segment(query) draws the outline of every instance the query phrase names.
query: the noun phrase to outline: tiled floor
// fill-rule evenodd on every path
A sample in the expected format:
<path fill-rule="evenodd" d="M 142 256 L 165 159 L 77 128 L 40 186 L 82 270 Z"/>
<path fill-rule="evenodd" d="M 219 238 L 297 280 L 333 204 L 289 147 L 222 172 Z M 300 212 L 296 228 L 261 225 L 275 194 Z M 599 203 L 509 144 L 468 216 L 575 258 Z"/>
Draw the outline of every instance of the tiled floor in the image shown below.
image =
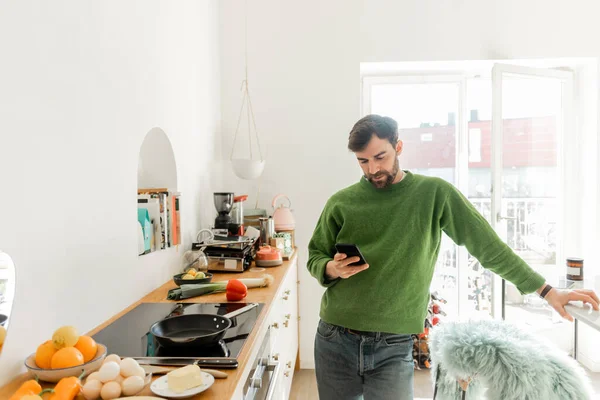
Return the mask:
<path fill-rule="evenodd" d="M 296 371 L 295 370 L 290 399 L 291 400 L 318 400 L 316 381 L 314 370 L 305 369 Z M 414 388 L 415 400 L 418 398 L 424 400 L 431 399 L 433 394 L 430 378 L 430 371 L 415 371 Z M 593 384 L 598 399 L 600 399 L 600 373 L 592 373 L 588 372 Z"/>

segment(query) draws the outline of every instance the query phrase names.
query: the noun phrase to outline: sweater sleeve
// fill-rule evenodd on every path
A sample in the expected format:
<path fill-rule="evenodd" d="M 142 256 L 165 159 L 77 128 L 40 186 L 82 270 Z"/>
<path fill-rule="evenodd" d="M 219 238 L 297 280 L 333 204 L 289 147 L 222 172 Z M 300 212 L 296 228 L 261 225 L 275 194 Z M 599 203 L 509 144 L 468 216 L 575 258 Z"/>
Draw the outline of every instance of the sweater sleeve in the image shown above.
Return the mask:
<path fill-rule="evenodd" d="M 540 274 L 536 272 L 503 241 L 485 219 L 462 193 L 452 185 L 448 184 L 449 188 L 442 209 L 440 222 L 442 230 L 458 245 L 464 245 L 472 256 L 478 260 L 482 266 L 514 284 L 522 295 L 534 292 L 544 284 L 545 280 Z"/>
<path fill-rule="evenodd" d="M 321 285 L 325 287 L 331 287 L 337 283 L 340 279 L 328 280 L 325 275 L 326 265 L 332 259 L 336 251 L 335 246 L 337 235 L 340 229 L 332 214 L 332 210 L 331 201 L 328 201 L 320 216 L 308 246 L 309 254 L 307 267 L 311 275 L 316 278 Z"/>

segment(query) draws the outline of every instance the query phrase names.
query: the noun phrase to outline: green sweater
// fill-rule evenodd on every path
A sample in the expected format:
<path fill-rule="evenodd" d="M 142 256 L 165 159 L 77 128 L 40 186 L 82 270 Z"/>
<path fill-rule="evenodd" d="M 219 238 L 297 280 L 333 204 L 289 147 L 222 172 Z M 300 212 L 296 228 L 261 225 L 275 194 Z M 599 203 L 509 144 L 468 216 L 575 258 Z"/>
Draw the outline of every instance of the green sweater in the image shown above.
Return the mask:
<path fill-rule="evenodd" d="M 522 294 L 533 292 L 543 285 L 545 279 L 533 270 L 502 241 L 484 218 L 454 186 L 439 178 L 424 176 L 405 171 L 405 176 L 400 182 L 383 189 L 377 189 L 363 177 L 359 182 L 334 194 L 328 201 L 320 217 L 309 244 L 308 270 L 326 289 L 321 302 L 320 317 L 326 322 L 357 330 L 405 334 L 422 332 L 429 302 L 429 292 L 443 231 L 457 244 L 465 246 L 471 255 L 478 259 L 481 265 L 513 283 Z M 325 268 L 336 252 L 334 243 L 354 243 L 359 247 L 370 268 L 347 279 L 328 281 L 325 277 Z"/>

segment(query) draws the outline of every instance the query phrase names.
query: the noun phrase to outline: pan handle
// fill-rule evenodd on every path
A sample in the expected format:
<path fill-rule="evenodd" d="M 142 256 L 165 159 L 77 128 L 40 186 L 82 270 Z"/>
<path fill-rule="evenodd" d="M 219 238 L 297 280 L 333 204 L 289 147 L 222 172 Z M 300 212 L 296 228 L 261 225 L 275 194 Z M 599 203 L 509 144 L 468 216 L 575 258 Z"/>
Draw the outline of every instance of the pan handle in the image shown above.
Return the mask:
<path fill-rule="evenodd" d="M 225 314 L 224 317 L 229 318 L 231 318 L 230 319 L 254 308 L 258 306 L 258 303 L 250 303 L 250 304 L 246 306 L 232 312 Z"/>

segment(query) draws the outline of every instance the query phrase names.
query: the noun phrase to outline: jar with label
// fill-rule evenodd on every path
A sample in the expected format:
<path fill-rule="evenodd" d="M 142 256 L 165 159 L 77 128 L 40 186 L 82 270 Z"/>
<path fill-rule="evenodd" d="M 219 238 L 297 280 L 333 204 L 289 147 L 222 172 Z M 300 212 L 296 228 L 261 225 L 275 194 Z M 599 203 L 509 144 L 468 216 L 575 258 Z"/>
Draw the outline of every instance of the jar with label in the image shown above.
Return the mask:
<path fill-rule="evenodd" d="M 566 276 L 567 280 L 578 281 L 583 281 L 584 276 L 583 273 L 583 259 L 579 258 L 567 258 L 566 260 L 567 272 Z"/>

